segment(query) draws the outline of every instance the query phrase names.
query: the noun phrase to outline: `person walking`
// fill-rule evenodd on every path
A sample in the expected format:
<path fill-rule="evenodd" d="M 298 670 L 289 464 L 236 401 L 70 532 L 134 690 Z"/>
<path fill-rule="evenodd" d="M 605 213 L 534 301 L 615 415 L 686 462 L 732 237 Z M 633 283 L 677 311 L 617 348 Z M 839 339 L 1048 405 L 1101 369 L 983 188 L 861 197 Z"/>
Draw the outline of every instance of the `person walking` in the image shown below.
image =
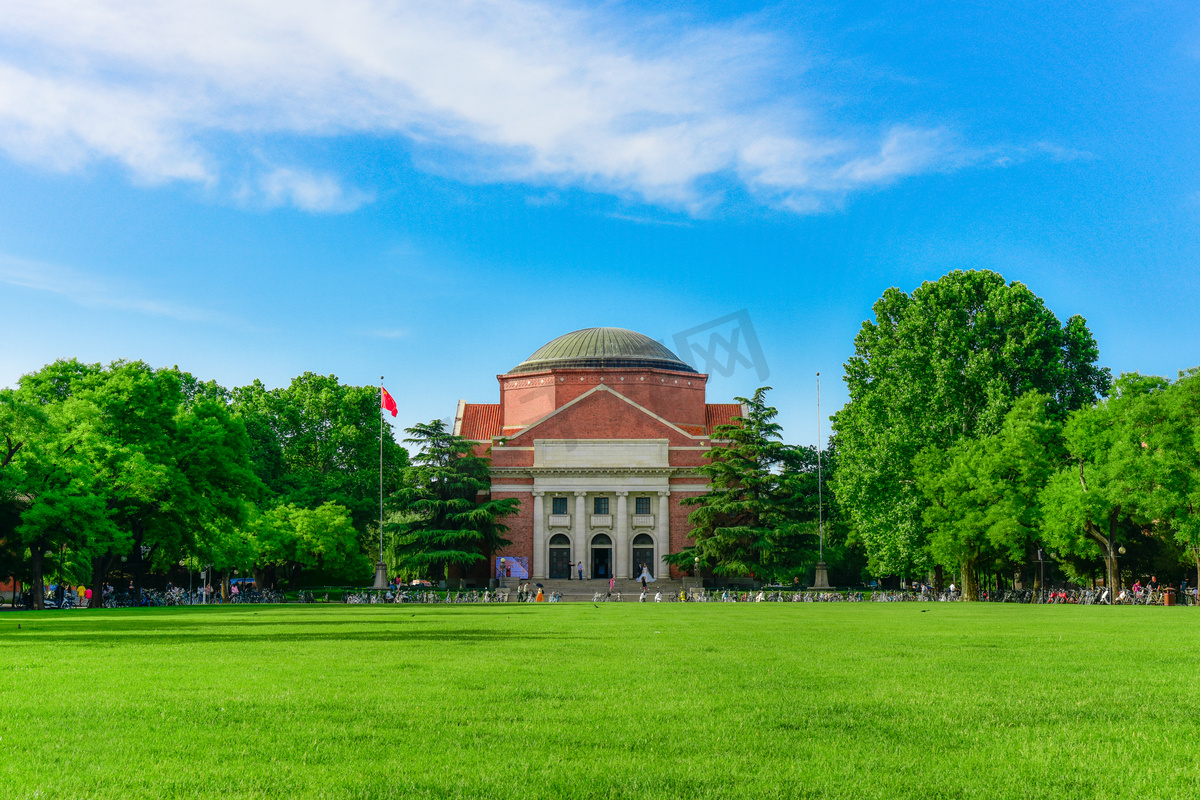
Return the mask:
<path fill-rule="evenodd" d="M 580 560 L 577 565 L 578 575 L 579 580 L 583 580 L 583 571 L 584 569 L 582 561 Z"/>
<path fill-rule="evenodd" d="M 611 594 L 615 587 L 615 576 L 610 576 L 610 580 L 609 593 Z"/>

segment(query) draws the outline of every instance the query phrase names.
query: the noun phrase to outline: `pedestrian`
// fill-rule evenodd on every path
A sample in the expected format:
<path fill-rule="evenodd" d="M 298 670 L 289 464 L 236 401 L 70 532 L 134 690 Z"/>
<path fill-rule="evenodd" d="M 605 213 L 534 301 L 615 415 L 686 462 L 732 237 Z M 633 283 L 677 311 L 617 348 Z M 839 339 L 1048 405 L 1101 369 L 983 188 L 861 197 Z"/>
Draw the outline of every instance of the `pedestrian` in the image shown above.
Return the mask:
<path fill-rule="evenodd" d="M 545 598 L 543 592 L 543 590 L 539 585 L 536 597 L 536 602 L 545 602 Z"/>
<path fill-rule="evenodd" d="M 578 574 L 579 580 L 583 580 L 583 564 L 581 560 L 580 560 L 577 565 Z"/>
<path fill-rule="evenodd" d="M 609 593 L 611 594 L 613 590 L 615 587 L 615 576 L 610 576 L 610 580 Z"/>

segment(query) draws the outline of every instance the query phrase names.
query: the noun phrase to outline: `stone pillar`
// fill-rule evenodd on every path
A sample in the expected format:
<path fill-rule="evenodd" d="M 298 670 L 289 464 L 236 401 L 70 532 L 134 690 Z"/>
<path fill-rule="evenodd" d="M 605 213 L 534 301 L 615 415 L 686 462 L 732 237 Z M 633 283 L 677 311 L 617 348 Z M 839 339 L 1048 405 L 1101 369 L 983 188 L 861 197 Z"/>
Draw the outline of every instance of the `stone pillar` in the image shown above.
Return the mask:
<path fill-rule="evenodd" d="M 669 566 L 665 560 L 665 556 L 670 552 L 670 528 L 669 524 L 670 494 L 669 490 L 659 492 L 659 503 L 658 514 L 655 520 L 656 542 L 656 548 L 658 552 L 658 563 L 656 569 L 655 578 L 669 579 L 670 575 Z"/>
<path fill-rule="evenodd" d="M 586 575 L 590 575 L 590 556 L 587 552 L 587 533 L 589 528 L 586 511 L 586 492 L 576 491 L 575 496 L 574 542 L 572 549 L 572 564 L 571 575 L 572 579 L 579 577 L 574 565 L 583 560 Z"/>
<path fill-rule="evenodd" d="M 625 579 L 630 577 L 630 564 L 631 558 L 629 534 L 630 525 L 627 502 L 628 491 L 616 491 L 617 503 L 615 525 L 614 576 L 619 579 Z"/>
<path fill-rule="evenodd" d="M 547 570 L 548 552 L 546 542 L 546 534 L 544 510 L 544 491 L 536 490 L 532 492 L 533 498 L 533 549 L 531 567 L 531 576 L 536 579 L 547 579 Z"/>

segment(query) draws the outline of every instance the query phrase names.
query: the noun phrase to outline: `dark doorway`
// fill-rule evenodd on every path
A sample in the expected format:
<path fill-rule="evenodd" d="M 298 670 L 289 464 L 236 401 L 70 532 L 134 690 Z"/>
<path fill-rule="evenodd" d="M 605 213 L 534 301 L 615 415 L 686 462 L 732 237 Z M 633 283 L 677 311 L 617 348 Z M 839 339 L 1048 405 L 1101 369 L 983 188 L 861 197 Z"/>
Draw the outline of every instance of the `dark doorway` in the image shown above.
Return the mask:
<path fill-rule="evenodd" d="M 572 564 L 571 560 L 570 541 L 564 534 L 556 534 L 550 539 L 549 579 L 570 579 Z"/>
<path fill-rule="evenodd" d="M 642 565 L 646 567 L 651 577 L 655 577 L 655 564 L 653 540 L 648 534 L 639 534 L 634 538 L 632 555 L 633 559 L 633 576 L 635 580 L 641 573 Z"/>
<path fill-rule="evenodd" d="M 606 534 L 598 534 L 593 538 L 591 551 L 592 561 L 591 578 L 608 580 L 612 575 L 612 545 L 611 540 Z"/>

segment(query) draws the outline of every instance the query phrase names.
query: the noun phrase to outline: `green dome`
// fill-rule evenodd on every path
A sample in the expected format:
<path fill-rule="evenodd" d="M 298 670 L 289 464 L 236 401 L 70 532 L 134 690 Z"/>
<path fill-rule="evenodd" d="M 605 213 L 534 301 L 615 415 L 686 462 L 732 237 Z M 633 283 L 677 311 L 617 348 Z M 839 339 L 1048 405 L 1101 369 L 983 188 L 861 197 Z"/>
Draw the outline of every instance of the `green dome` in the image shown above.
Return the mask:
<path fill-rule="evenodd" d="M 649 368 L 692 373 L 697 371 L 682 361 L 669 348 L 642 334 L 621 328 L 588 328 L 560 336 L 540 348 L 524 361 L 511 370 L 509 374 L 525 373 L 557 368 Z"/>

